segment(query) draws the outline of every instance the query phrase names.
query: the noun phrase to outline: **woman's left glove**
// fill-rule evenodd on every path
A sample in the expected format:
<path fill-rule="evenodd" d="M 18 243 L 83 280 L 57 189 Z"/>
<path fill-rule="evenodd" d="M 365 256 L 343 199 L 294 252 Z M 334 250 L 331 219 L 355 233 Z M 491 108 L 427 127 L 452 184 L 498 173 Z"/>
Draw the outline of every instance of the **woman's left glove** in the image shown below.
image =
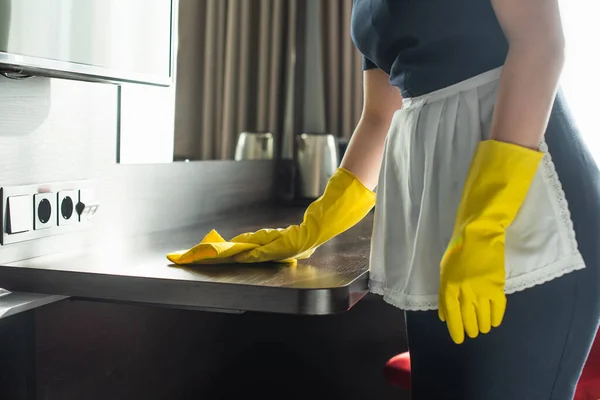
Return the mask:
<path fill-rule="evenodd" d="M 513 222 L 526 196 L 544 153 L 512 144 L 491 140 L 487 140 L 480 143 L 473 158 L 463 191 L 456 219 L 452 238 L 441 262 L 441 270 L 439 296 L 439 318 L 446 322 L 452 339 L 456 343 L 463 343 L 465 330 L 469 337 L 474 338 L 481 332 L 488 333 L 492 327 L 498 327 L 501 323 L 506 309 L 505 282 L 505 265 L 504 248 L 506 228 Z"/>

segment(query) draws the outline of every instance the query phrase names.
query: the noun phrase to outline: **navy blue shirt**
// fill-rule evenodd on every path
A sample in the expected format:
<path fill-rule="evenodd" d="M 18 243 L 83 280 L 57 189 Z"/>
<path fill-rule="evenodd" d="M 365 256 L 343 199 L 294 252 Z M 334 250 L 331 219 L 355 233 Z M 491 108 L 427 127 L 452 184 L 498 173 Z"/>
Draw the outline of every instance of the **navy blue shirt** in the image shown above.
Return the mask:
<path fill-rule="evenodd" d="M 414 97 L 434 91 L 503 65 L 508 51 L 508 44 L 489 0 L 354 0 L 351 27 L 352 38 L 356 46 L 363 55 L 363 69 L 379 68 L 389 74 L 391 84 L 400 88 L 404 97 Z"/>

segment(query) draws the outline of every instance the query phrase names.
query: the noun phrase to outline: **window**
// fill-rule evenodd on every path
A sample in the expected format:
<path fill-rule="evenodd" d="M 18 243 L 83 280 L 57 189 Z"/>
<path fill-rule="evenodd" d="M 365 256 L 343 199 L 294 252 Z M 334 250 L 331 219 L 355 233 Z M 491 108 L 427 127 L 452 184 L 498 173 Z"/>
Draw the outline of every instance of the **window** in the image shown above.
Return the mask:
<path fill-rule="evenodd" d="M 598 164 L 600 164 L 600 121 L 598 117 L 600 110 L 600 26 L 598 19 L 600 12 L 600 0 L 560 0 L 561 12 L 563 20 L 563 26 L 567 43 L 566 56 L 567 60 L 563 73 L 561 85 L 567 99 L 576 122 L 580 129 L 586 143 Z"/>

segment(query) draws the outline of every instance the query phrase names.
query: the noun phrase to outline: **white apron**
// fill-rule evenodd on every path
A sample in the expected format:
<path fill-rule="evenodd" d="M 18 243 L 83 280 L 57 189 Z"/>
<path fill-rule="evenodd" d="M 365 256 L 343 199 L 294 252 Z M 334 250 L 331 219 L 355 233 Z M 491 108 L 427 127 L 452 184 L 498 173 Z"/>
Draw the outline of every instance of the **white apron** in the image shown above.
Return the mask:
<path fill-rule="evenodd" d="M 494 106 L 501 72 L 499 68 L 421 97 L 405 99 L 401 110 L 395 113 L 386 141 L 385 152 L 377 192 L 377 201 L 371 251 L 370 287 L 372 292 L 383 295 L 386 301 L 402 309 L 415 311 L 437 309 L 441 258 L 451 237 L 464 183 L 478 142 L 489 137 Z M 513 224 L 507 229 L 505 249 L 506 259 L 506 294 L 535 286 L 584 267 L 584 261 L 579 251 L 566 199 L 546 145 L 542 143 L 540 148 L 545 154 L 525 201 Z"/>

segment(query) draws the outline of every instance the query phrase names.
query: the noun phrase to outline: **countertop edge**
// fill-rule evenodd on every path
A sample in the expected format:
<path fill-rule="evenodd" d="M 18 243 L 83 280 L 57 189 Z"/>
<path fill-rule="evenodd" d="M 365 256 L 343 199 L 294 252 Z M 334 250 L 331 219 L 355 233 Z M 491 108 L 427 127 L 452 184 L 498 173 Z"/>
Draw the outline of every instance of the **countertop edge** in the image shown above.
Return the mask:
<path fill-rule="evenodd" d="M 3 266 L 0 270 L 0 280 L 6 288 L 12 291 L 38 293 L 49 298 L 63 299 L 69 297 L 92 300 L 122 302 L 153 305 L 160 305 L 177 308 L 245 311 L 305 315 L 326 315 L 344 312 L 356 304 L 368 291 L 368 270 L 344 286 L 328 288 L 287 288 L 271 286 L 259 286 L 213 282 L 201 282 L 120 275 L 118 285 L 113 280 L 114 276 L 110 274 L 24 268 L 16 266 Z M 110 296 L 106 295 L 105 285 L 111 285 L 112 289 Z M 161 291 L 167 292 L 172 296 L 160 298 Z M 166 291 L 165 285 L 172 286 Z M 283 296 L 288 301 L 281 301 Z M 55 285 L 58 280 L 61 286 Z M 270 307 L 264 307 L 267 302 Z"/>

